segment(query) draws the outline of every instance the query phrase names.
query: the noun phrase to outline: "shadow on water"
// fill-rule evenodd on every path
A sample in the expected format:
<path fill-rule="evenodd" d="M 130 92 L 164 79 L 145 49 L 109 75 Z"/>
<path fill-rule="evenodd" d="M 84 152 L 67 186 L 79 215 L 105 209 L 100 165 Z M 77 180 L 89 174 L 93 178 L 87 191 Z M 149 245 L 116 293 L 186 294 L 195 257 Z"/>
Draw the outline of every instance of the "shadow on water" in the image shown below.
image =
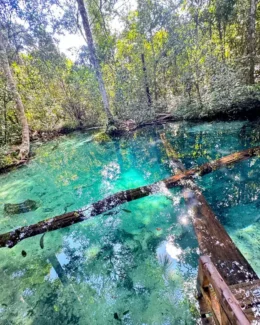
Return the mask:
<path fill-rule="evenodd" d="M 76 225 L 46 234 L 43 241 L 40 236 L 25 240 L 13 248 L 0 250 L 0 284 L 2 291 L 0 298 L 0 324 L 135 324 L 196 324 L 198 317 L 194 295 L 197 269 L 198 251 L 197 243 L 181 191 L 178 187 L 170 191 L 163 188 L 159 194 L 128 203 L 105 214 Z M 209 124 L 174 123 L 156 128 L 145 128 L 125 137 L 100 143 L 87 134 L 75 134 L 59 140 L 59 144 L 54 151 L 52 142 L 37 148 L 36 159 L 26 168 L 1 176 L 0 205 L 0 229 L 1 233 L 20 226 L 27 225 L 61 213 L 79 208 L 115 192 L 151 183 L 170 175 L 169 162 L 160 139 L 160 132 L 166 132 L 168 138 L 187 168 L 254 145 L 259 145 L 259 126 L 246 122 L 229 122 Z M 212 208 L 243 253 L 260 275 L 259 250 L 253 248 L 260 242 L 259 219 L 259 159 L 255 158 L 230 168 L 220 170 L 197 180 Z M 15 215 L 4 215 L 4 204 L 22 202 L 29 199 L 40 203 L 37 210 Z"/>

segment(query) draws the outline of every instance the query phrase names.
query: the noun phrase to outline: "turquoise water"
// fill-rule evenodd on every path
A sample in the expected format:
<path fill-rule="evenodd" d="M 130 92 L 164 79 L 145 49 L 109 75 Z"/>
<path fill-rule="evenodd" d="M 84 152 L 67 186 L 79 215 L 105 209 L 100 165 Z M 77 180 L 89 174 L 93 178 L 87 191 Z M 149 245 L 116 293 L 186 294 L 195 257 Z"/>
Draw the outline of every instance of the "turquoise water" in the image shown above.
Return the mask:
<path fill-rule="evenodd" d="M 41 235 L 24 240 L 12 249 L 0 248 L 0 324 L 121 324 L 138 325 L 197 324 L 198 316 L 195 294 L 198 254 L 197 243 L 179 187 L 167 192 L 163 187 L 161 193 L 120 206 L 111 213 L 101 215 L 70 227 L 47 233 L 44 238 L 44 248 L 39 247 Z M 160 140 L 160 133 L 165 132 L 168 139 L 179 153 L 184 164 L 188 168 L 239 150 L 260 144 L 259 127 L 255 124 L 244 122 L 222 122 L 211 124 L 174 123 L 155 128 L 146 128 L 116 140 L 102 143 L 93 140 L 93 134 L 76 133 L 53 141 L 47 144 L 35 146 L 36 157 L 25 167 L 0 176 L 0 233 L 80 208 L 118 191 L 148 184 L 171 175 L 168 158 Z M 197 180 L 213 209 L 235 242 L 255 269 L 260 274 L 259 188 L 260 170 L 259 158 L 254 158 L 230 168 L 217 171 Z M 39 208 L 35 211 L 10 216 L 4 213 L 4 203 L 21 203 L 28 199 L 37 201 Z M 22 251 L 26 252 L 26 256 L 22 256 Z"/>

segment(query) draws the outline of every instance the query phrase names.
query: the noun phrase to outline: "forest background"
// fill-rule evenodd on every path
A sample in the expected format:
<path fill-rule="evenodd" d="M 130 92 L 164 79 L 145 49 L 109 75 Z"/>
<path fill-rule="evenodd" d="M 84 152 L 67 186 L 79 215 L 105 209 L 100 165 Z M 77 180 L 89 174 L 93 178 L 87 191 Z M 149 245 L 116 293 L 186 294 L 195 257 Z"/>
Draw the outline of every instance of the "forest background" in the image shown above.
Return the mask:
<path fill-rule="evenodd" d="M 99 126 L 107 126 L 113 131 L 117 129 L 122 121 L 129 121 L 135 125 L 153 121 L 164 115 L 169 116 L 176 120 L 189 119 L 202 119 L 259 118 L 260 96 L 259 80 L 260 76 L 259 54 L 260 50 L 260 7 L 257 0 L 139 0 L 135 1 L 111 0 L 0 0 L 0 7 L 0 165 L 12 164 L 15 159 L 25 159 L 29 156 L 31 140 L 44 132 L 68 132 L 75 129 Z M 67 51 L 62 53 L 60 44 L 67 36 L 75 35 L 75 40 L 81 35 L 84 45 L 75 47 L 71 44 L 72 55 Z"/>

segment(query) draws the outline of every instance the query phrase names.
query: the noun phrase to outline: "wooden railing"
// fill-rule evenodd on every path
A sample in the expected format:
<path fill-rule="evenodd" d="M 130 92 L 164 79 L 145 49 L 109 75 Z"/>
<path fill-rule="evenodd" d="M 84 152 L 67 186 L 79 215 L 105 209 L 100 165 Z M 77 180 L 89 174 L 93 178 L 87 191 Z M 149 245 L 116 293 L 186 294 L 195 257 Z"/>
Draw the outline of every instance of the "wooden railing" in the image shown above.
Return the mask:
<path fill-rule="evenodd" d="M 201 301 L 210 313 L 214 320 L 215 324 L 220 325 L 251 325 L 248 319 L 241 308 L 239 303 L 235 297 L 232 293 L 229 287 L 225 282 L 208 256 L 202 256 L 199 261 L 198 284 L 198 288 L 200 295 L 198 300 L 204 300 L 203 302 Z M 202 315 L 202 317 L 206 318 L 206 315 Z"/>

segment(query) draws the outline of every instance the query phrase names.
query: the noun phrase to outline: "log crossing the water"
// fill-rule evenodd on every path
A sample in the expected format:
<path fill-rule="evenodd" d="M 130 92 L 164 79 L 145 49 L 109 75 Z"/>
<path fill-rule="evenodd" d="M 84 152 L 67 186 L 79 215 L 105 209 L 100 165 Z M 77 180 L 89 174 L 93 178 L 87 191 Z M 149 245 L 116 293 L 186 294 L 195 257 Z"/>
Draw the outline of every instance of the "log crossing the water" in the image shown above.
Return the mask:
<path fill-rule="evenodd" d="M 258 324 L 260 321 L 259 311 L 257 309 L 260 302 L 260 298 L 258 293 L 260 289 L 260 281 L 256 273 L 234 243 L 218 220 L 199 188 L 192 179 L 183 182 L 182 186 L 190 191 L 186 193 L 184 189 L 184 196 L 191 214 L 192 221 L 198 240 L 200 250 L 203 255 L 200 259 L 198 278 L 199 301 L 202 318 L 202 324 L 214 324 L 225 325 L 232 324 L 241 325 Z M 178 159 L 178 155 L 166 138 L 165 134 L 161 134 L 161 139 L 165 148 L 168 157 L 175 172 L 180 173 L 185 172 L 185 167 Z M 205 318 L 206 314 L 212 314 L 213 316 L 209 318 Z"/>
<path fill-rule="evenodd" d="M 104 199 L 89 205 L 79 210 L 67 213 L 44 220 L 32 225 L 19 228 L 1 235 L 0 236 L 0 247 L 7 247 L 11 248 L 24 239 L 55 230 L 70 226 L 76 223 L 82 222 L 92 217 L 99 215 L 124 203 L 148 196 L 148 195 L 161 192 L 163 187 L 170 188 L 182 185 L 182 181 L 207 174 L 213 171 L 256 156 L 260 154 L 260 146 L 237 152 L 214 161 L 202 165 L 149 185 L 123 191 L 111 195 Z"/>
<path fill-rule="evenodd" d="M 222 277 L 229 286 L 235 284 L 239 281 L 245 282 L 258 279 L 257 275 L 232 240 L 218 220 L 216 216 L 207 202 L 199 187 L 195 184 L 194 180 L 185 180 L 181 185 L 188 191 L 184 191 L 184 197 L 187 204 L 198 241 L 201 254 L 210 256 L 213 263 Z M 161 134 L 161 138 L 166 150 L 168 156 L 178 173 L 185 173 L 186 171 L 184 165 L 177 159 L 178 155 L 166 139 L 165 134 Z"/>

